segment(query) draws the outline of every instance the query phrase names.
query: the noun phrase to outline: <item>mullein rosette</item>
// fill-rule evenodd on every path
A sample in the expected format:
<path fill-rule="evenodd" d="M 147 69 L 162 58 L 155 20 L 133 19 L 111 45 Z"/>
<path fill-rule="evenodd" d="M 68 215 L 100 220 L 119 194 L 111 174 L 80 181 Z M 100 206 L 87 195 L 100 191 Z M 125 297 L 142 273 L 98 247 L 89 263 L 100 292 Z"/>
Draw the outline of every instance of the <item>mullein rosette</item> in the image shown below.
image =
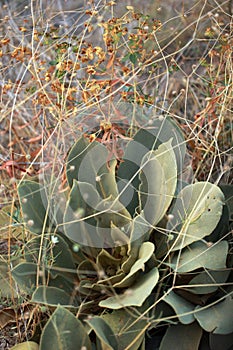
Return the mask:
<path fill-rule="evenodd" d="M 22 181 L 18 188 L 19 198 L 27 229 L 35 234 L 25 248 L 25 260 L 13 269 L 13 277 L 20 287 L 32 293 L 32 301 L 52 306 L 60 305 L 55 312 L 66 312 L 68 308 L 78 310 L 80 314 L 95 314 L 92 319 L 86 320 L 86 325 L 95 332 L 100 344 L 107 343 L 112 349 L 119 348 L 139 349 L 145 340 L 146 329 L 153 328 L 152 313 L 157 320 L 154 324 L 159 323 L 160 316 L 164 320 L 176 317 L 176 323 L 170 326 L 161 344 L 162 349 L 177 330 L 177 324 L 182 328 L 188 325 L 196 332 L 219 330 L 220 334 L 233 332 L 232 326 L 227 326 L 220 320 L 210 325 L 208 319 L 211 308 L 218 307 L 220 313 L 232 306 L 230 298 L 224 298 L 215 306 L 200 310 L 201 303 L 208 303 L 208 298 L 218 291 L 218 287 L 228 280 L 230 273 L 225 264 L 230 244 L 216 233 L 223 212 L 224 196 L 219 187 L 207 182 L 199 182 L 188 184 L 181 180 L 182 171 L 186 149 L 185 141 L 179 127 L 168 117 L 156 119 L 149 129 L 140 128 L 127 144 L 121 161 L 110 156 L 107 147 L 97 141 L 90 142 L 85 136 L 80 137 L 70 150 L 67 158 L 66 173 L 69 190 L 61 206 L 57 198 L 53 200 L 52 182 L 46 186 L 30 181 Z M 114 336 L 120 332 L 121 320 L 132 323 L 131 336 Z M 137 319 L 127 311 L 128 306 L 144 314 L 147 309 L 153 311 L 150 315 L 150 323 L 147 318 Z M 111 339 L 106 340 L 103 335 L 105 329 L 111 335 Z M 24 278 L 27 270 L 28 277 Z"/>

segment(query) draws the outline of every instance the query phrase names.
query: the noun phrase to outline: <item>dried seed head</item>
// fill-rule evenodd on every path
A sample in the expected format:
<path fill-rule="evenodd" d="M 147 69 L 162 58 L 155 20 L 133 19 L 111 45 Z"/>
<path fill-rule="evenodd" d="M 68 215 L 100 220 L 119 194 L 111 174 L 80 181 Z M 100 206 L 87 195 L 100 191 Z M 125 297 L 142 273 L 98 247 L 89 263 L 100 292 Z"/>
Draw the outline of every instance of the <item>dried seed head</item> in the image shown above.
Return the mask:
<path fill-rule="evenodd" d="M 73 252 L 77 253 L 79 251 L 80 247 L 78 244 L 73 244 L 72 251 L 73 249 Z"/>
<path fill-rule="evenodd" d="M 30 219 L 30 220 L 27 221 L 27 225 L 31 227 L 32 226 L 34 225 L 34 221 Z"/>

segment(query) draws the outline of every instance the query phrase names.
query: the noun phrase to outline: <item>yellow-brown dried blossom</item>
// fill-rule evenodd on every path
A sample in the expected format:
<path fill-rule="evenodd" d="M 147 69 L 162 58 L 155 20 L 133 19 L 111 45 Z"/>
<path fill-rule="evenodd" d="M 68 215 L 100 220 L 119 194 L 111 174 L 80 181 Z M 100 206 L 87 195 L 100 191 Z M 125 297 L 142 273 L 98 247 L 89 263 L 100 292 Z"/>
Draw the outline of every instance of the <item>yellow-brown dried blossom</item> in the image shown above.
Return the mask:
<path fill-rule="evenodd" d="M 108 54 L 112 55 L 114 52 L 114 48 L 111 46 L 109 46 L 108 49 Z"/>
<path fill-rule="evenodd" d="M 5 93 L 13 88 L 13 84 L 9 79 L 7 84 L 6 82 L 3 86 L 3 90 L 2 88 L 3 92 L 4 93 Z"/>
<path fill-rule="evenodd" d="M 106 54 L 101 47 L 97 46 L 95 46 L 93 52 L 97 55 L 98 59 L 98 63 L 97 61 L 98 64 L 102 63 L 105 59 L 106 58 Z"/>
<path fill-rule="evenodd" d="M 23 47 L 18 47 L 11 53 L 11 57 L 16 59 L 20 61 L 24 61 L 23 60 L 25 56 L 26 55 L 30 55 L 31 57 L 32 53 L 31 50 L 29 48 L 22 46 Z"/>
<path fill-rule="evenodd" d="M 0 43 L 3 45 L 5 45 L 9 43 L 10 41 L 10 39 L 8 38 L 3 38 L 5 39 L 1 39 Z"/>
<path fill-rule="evenodd" d="M 122 99 L 126 101 L 128 96 L 128 92 L 126 91 L 122 91 L 121 94 Z"/>
<path fill-rule="evenodd" d="M 160 20 L 154 20 L 153 25 L 152 26 L 153 30 L 160 30 L 162 28 L 162 24 Z"/>
<path fill-rule="evenodd" d="M 103 39 L 106 45 L 107 46 L 108 46 L 112 45 L 114 41 L 113 42 L 113 37 L 108 33 L 104 33 L 103 35 Z"/>
<path fill-rule="evenodd" d="M 141 14 L 140 13 L 132 12 L 131 15 L 132 13 L 132 18 L 136 20 L 139 20 L 141 18 Z"/>
<path fill-rule="evenodd" d="M 46 82 L 51 81 L 51 74 L 48 72 L 46 72 L 45 75 L 45 80 Z"/>
<path fill-rule="evenodd" d="M 125 26 L 122 30 L 122 35 L 125 36 L 128 32 L 128 28 L 126 27 Z"/>
<path fill-rule="evenodd" d="M 75 100 L 75 96 L 73 94 L 77 92 L 77 88 L 73 87 L 69 87 L 67 90 L 66 95 L 67 95 L 67 99 L 70 101 L 71 101 Z"/>
<path fill-rule="evenodd" d="M 138 31 L 137 35 L 138 34 L 140 36 L 147 37 L 148 32 L 149 31 L 143 28 L 139 28 Z"/>
<path fill-rule="evenodd" d="M 90 94 L 87 90 L 83 90 L 82 93 L 82 98 L 85 103 L 90 103 L 90 99 L 91 95 Z"/>
<path fill-rule="evenodd" d="M 93 25 L 89 23 L 85 22 L 84 25 L 87 29 L 89 33 L 92 31 L 93 31 Z"/>
<path fill-rule="evenodd" d="M 145 101 L 145 97 L 142 95 L 141 95 L 137 97 L 136 100 L 137 103 L 142 106 L 143 104 L 144 106 Z"/>
<path fill-rule="evenodd" d="M 22 32 L 27 32 L 28 31 L 27 28 L 23 27 L 19 27 L 19 30 Z"/>
<path fill-rule="evenodd" d="M 112 6 L 116 5 L 116 2 L 112 1 L 110 1 L 105 5 L 108 6 Z"/>
<path fill-rule="evenodd" d="M 60 94 L 61 94 L 64 89 L 64 85 L 60 83 L 62 82 L 59 81 L 59 79 L 56 79 L 51 85 L 51 89 L 56 92 Z"/>
<path fill-rule="evenodd" d="M 75 70 L 79 70 L 80 68 L 81 67 L 79 62 L 75 62 L 74 64 L 73 62 L 73 66 L 72 69 Z"/>
<path fill-rule="evenodd" d="M 81 55 L 82 58 L 81 58 L 83 62 L 86 62 L 88 60 L 93 60 L 94 58 L 94 54 L 93 50 L 94 51 L 92 46 L 90 44 L 90 46 L 86 48 L 82 48 L 81 53 L 81 54 L 85 56 L 82 57 Z"/>
<path fill-rule="evenodd" d="M 87 73 L 92 75 L 96 73 L 95 67 L 92 65 L 88 65 L 86 69 L 86 71 Z"/>
<path fill-rule="evenodd" d="M 98 11 L 92 10 L 86 10 L 85 14 L 86 13 L 88 15 L 92 16 L 96 16 L 98 13 Z"/>
<path fill-rule="evenodd" d="M 51 103 L 50 97 L 44 93 L 40 92 L 39 92 L 36 99 L 32 101 L 35 103 L 33 104 L 38 104 L 38 103 L 45 106 L 46 105 L 50 105 Z"/>
<path fill-rule="evenodd" d="M 66 60 L 59 62 L 56 66 L 57 70 L 62 72 L 63 71 L 67 71 L 67 72 L 71 70 L 73 67 L 73 61 L 71 60 Z"/>
<path fill-rule="evenodd" d="M 22 61 L 24 57 L 24 52 L 19 49 L 18 47 L 17 49 L 16 49 L 11 53 L 11 57 L 16 59 L 20 61 Z"/>
<path fill-rule="evenodd" d="M 130 69 L 126 66 L 122 66 L 122 70 L 124 75 L 128 75 L 130 73 Z"/>
<path fill-rule="evenodd" d="M 219 53 L 215 50 L 213 49 L 208 52 L 208 56 L 212 58 L 216 56 L 219 56 Z"/>

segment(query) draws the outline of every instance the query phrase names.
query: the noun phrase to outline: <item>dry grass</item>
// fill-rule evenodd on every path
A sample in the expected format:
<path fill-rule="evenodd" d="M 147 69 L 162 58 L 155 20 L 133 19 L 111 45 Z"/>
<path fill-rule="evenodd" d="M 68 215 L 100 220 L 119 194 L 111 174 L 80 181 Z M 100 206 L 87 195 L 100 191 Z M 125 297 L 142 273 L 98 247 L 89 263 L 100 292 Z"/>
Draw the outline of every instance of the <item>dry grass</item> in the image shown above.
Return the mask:
<path fill-rule="evenodd" d="M 150 109 L 155 115 L 168 114 L 180 124 L 186 136 L 189 155 L 188 162 L 196 179 L 229 184 L 233 183 L 232 169 L 233 165 L 232 150 L 233 131 L 232 112 L 233 71 L 232 50 L 233 45 L 232 0 L 220 1 L 167 1 L 165 6 L 162 1 L 128 1 L 127 6 L 104 1 L 37 1 L 5 2 L 1 9 L 0 36 L 0 164 L 0 206 L 4 224 L 1 229 L 2 241 L 6 246 L 2 256 L 10 261 L 12 245 L 17 245 L 14 255 L 21 254 L 20 247 L 26 239 L 17 229 L 17 182 L 26 177 L 33 178 L 44 174 L 49 168 L 62 182 L 62 173 L 65 157 L 72 143 L 82 131 L 87 132 L 99 126 L 101 122 L 118 122 L 143 125 L 150 119 Z M 125 111 L 126 101 L 146 110 L 144 118 L 136 121 L 136 114 L 129 117 Z M 4 298 L 2 302 L 22 308 L 22 299 L 12 284 L 8 299 Z M 20 320 L 16 321 L 12 344 L 27 337 L 21 335 Z M 0 330 L 0 343 L 5 333 Z M 2 214 L 5 207 L 9 217 Z M 147 18 L 142 12 L 151 14 Z M 34 321 L 28 327 L 35 327 Z"/>

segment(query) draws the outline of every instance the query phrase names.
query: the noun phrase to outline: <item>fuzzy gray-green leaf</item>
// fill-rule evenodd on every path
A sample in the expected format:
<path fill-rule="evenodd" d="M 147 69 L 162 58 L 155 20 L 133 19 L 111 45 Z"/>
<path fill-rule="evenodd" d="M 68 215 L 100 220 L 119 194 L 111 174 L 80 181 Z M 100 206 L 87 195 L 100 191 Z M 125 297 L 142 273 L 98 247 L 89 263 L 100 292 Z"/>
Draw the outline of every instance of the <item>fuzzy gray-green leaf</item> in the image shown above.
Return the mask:
<path fill-rule="evenodd" d="M 173 238 L 168 241 L 172 251 L 178 250 L 194 242 L 199 240 L 208 235 L 214 230 L 218 223 L 222 214 L 224 196 L 221 190 L 216 185 L 206 182 L 201 182 L 186 186 L 180 193 L 179 193 L 173 208 L 170 213 L 172 219 L 168 221 L 167 228 Z"/>
<path fill-rule="evenodd" d="M 66 207 L 64 215 L 64 230 L 67 237 L 78 244 L 90 246 L 95 246 L 96 242 L 98 242 L 98 238 L 96 236 L 96 222 L 94 218 L 94 210 L 100 198 L 97 192 L 91 184 L 84 182 L 79 182 L 74 179 L 73 184 Z"/>
<path fill-rule="evenodd" d="M 171 348 L 171 344 L 173 350 L 198 350 L 202 335 L 202 330 L 200 326 L 196 323 L 194 323 L 190 325 L 176 324 L 178 325 L 170 325 L 167 330 L 162 340 L 159 350 L 167 350 Z"/>
<path fill-rule="evenodd" d="M 35 288 L 36 286 L 36 279 L 38 266 L 35 263 L 23 262 L 14 267 L 12 271 L 12 275 L 14 279 L 21 289 L 25 291 L 30 295 Z"/>
<path fill-rule="evenodd" d="M 107 228 L 109 228 L 109 235 L 111 234 L 110 229 L 112 225 L 112 224 L 120 228 L 125 226 L 126 225 L 131 221 L 131 217 L 129 213 L 125 207 L 116 199 L 114 199 L 111 197 L 101 201 L 96 207 L 95 219 L 97 220 L 98 227 Z"/>
<path fill-rule="evenodd" d="M 118 349 L 118 344 L 115 335 L 113 331 L 109 325 L 103 318 L 97 316 L 86 320 L 86 321 L 91 328 L 96 334 L 100 341 L 103 345 L 103 349 L 108 350 L 113 350 Z"/>
<path fill-rule="evenodd" d="M 153 243 L 151 242 L 144 242 L 139 249 L 138 258 L 134 264 L 132 266 L 128 274 L 119 282 L 113 285 L 117 288 L 130 287 L 135 279 L 137 275 L 137 272 L 141 270 L 145 272 L 145 266 L 146 262 L 150 259 L 153 253 L 155 248 Z"/>
<path fill-rule="evenodd" d="M 70 307 L 78 307 L 78 305 L 73 299 L 71 296 L 61 289 L 55 287 L 45 286 L 39 286 L 34 292 L 32 296 L 32 302 L 53 306 L 57 306 L 59 304 L 63 306 Z"/>
<path fill-rule="evenodd" d="M 118 342 L 118 347 L 115 349 L 122 350 L 128 349 L 133 350 L 138 350 L 141 343 L 145 336 L 145 332 L 148 326 L 148 321 L 146 317 L 139 318 L 137 314 L 129 313 L 127 309 L 121 309 L 119 310 L 113 310 L 112 313 L 106 313 L 101 316 L 109 325 L 114 333 L 116 338 Z M 135 310 L 140 314 L 145 311 L 146 306 L 143 305 L 143 307 L 139 309 Z"/>
<path fill-rule="evenodd" d="M 88 140 L 83 137 L 80 137 L 72 147 L 69 153 L 67 158 L 66 169 L 66 176 L 70 187 L 72 187 L 74 179 L 78 180 L 79 178 L 79 169 L 81 165 L 81 163 L 84 158 L 94 145 L 89 143 Z"/>
<path fill-rule="evenodd" d="M 118 309 L 129 306 L 142 306 L 142 305 L 146 299 L 150 294 L 157 283 L 159 278 L 159 273 L 157 268 L 154 268 L 148 272 L 144 274 L 127 290 L 122 294 L 110 297 L 100 302 L 99 306 L 108 308 L 113 309 Z"/>
<path fill-rule="evenodd" d="M 84 137 L 80 137 L 71 149 L 68 156 L 67 163 L 67 180 L 71 188 L 74 180 L 91 184 L 94 188 L 98 190 L 99 194 L 102 198 L 107 198 L 110 194 L 116 199 L 118 192 L 117 187 L 115 179 L 115 173 L 116 159 L 108 159 L 109 155 L 107 148 L 100 143 L 96 141 L 89 143 Z M 109 166 L 107 165 L 109 160 Z"/>
<path fill-rule="evenodd" d="M 205 243 L 201 241 L 193 243 L 184 249 L 180 254 L 176 253 L 172 259 L 171 264 L 169 264 L 176 272 L 180 273 L 192 271 L 202 267 L 206 269 L 222 269 L 226 267 L 226 260 L 228 252 L 228 241 L 221 241 L 209 246 Z"/>
<path fill-rule="evenodd" d="M 148 152 L 144 157 L 141 164 L 141 169 L 140 176 L 141 184 L 139 187 L 139 196 L 141 208 L 144 212 L 145 217 L 152 225 L 157 223 L 162 219 L 171 203 L 175 192 L 177 181 L 177 168 L 175 154 L 172 148 L 172 140 L 169 141 L 160 145 L 157 150 Z"/>
<path fill-rule="evenodd" d="M 231 272 L 230 269 L 225 268 L 227 269 L 215 270 L 217 271 L 207 270 L 198 273 L 189 283 L 187 287 L 187 290 L 193 293 L 198 294 L 206 294 L 215 292 L 219 287 L 226 282 Z"/>
<path fill-rule="evenodd" d="M 13 350 L 39 350 L 39 345 L 35 342 L 31 341 L 27 341 L 16 345 L 11 348 Z"/>
<path fill-rule="evenodd" d="M 208 332 L 212 332 L 215 334 L 228 334 L 233 332 L 233 324 L 232 320 L 233 310 L 233 295 L 232 297 L 233 291 L 230 296 L 229 294 L 224 300 L 217 303 L 216 304 L 203 309 L 199 306 L 197 306 L 195 312 L 194 316 L 200 325 L 204 330 Z"/>
<path fill-rule="evenodd" d="M 145 154 L 149 151 L 157 149 L 161 143 L 165 143 L 172 139 L 172 148 L 174 152 L 176 160 L 178 174 L 182 172 L 184 158 L 186 151 L 186 144 L 181 130 L 175 122 L 169 117 L 167 116 L 161 119 L 155 118 L 152 124 L 148 129 L 139 129 L 132 140 L 127 145 L 123 159 L 124 160 L 120 165 L 118 171 L 118 176 L 121 180 L 121 189 L 124 188 L 123 192 L 120 199 L 126 206 L 132 216 L 135 214 L 135 208 L 139 205 L 137 191 L 140 184 L 139 175 L 140 163 Z M 128 198 L 133 198 L 129 203 Z"/>
<path fill-rule="evenodd" d="M 39 349 L 42 350 L 46 349 L 55 350 L 61 349 L 64 350 L 74 350 L 81 349 L 85 347 L 86 350 L 91 350 L 91 343 L 85 329 L 80 320 L 77 319 L 72 313 L 59 305 L 46 324 L 42 332 Z"/>
<path fill-rule="evenodd" d="M 178 318 L 182 324 L 188 324 L 192 323 L 195 319 L 193 314 L 194 312 L 194 305 L 184 299 L 176 294 L 172 291 L 164 297 L 163 300 L 164 301 L 170 305 L 174 310 L 175 311 Z"/>
<path fill-rule="evenodd" d="M 46 214 L 47 206 L 47 200 L 44 188 L 38 183 L 31 181 L 25 180 L 20 183 L 18 187 L 18 191 L 20 202 L 22 209 L 24 217 L 23 217 L 26 224 L 29 230 L 36 233 L 41 233 L 47 224 Z"/>

